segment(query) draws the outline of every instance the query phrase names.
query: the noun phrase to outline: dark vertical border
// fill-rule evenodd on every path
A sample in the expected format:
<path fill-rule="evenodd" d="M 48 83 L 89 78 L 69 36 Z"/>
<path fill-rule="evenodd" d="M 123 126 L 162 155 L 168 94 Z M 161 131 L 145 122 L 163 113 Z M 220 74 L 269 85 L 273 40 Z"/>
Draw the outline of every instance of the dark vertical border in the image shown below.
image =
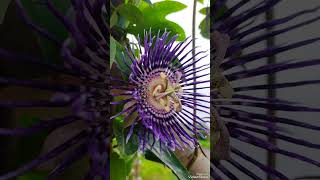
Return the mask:
<path fill-rule="evenodd" d="M 271 151 L 267 151 L 267 163 L 268 167 L 275 169 L 276 165 L 276 155 L 275 153 Z M 267 76 L 267 83 L 268 85 L 272 85 L 276 83 L 276 75 L 273 73 L 269 73 Z M 265 19 L 266 21 L 270 21 L 274 19 L 274 10 L 272 7 L 270 10 L 266 11 L 265 15 Z M 273 88 L 269 88 L 267 91 L 267 98 L 270 99 L 274 99 L 276 96 L 276 90 Z M 266 44 L 267 48 L 272 47 L 274 47 L 275 43 L 275 39 L 272 37 L 267 39 Z M 276 56 L 269 56 L 267 59 L 267 64 L 275 64 L 276 62 Z M 276 116 L 276 111 L 271 109 L 268 109 L 266 114 L 272 117 Z M 272 137 L 269 136 L 268 138 L 268 142 L 270 142 L 272 144 L 276 145 L 276 139 Z M 267 33 L 273 31 L 273 27 L 267 27 L 266 29 Z M 274 178 L 272 175 L 268 174 L 267 177 L 268 180 L 273 180 Z M 275 131 L 273 129 L 269 129 L 270 133 L 271 132 Z M 269 122 L 272 123 L 272 128 L 275 124 L 273 122 Z"/>
<path fill-rule="evenodd" d="M 107 150 L 108 156 L 107 156 L 108 158 L 106 164 L 106 171 L 107 179 L 110 179 L 110 170 L 111 162 L 110 164 L 111 150 L 112 146 L 111 139 L 112 131 L 110 117 L 111 109 L 110 100 L 111 102 L 110 87 L 110 78 L 111 74 L 110 69 L 110 25 L 111 11 L 111 7 L 110 5 L 111 1 L 108 1 L 106 0 L 107 4 L 106 2 L 107 20 L 108 18 L 107 26 L 108 30 L 106 36 L 107 36 L 106 39 L 107 43 L 109 42 L 108 46 L 107 47 L 107 55 L 106 59 L 108 63 L 107 64 L 107 69 L 106 69 L 108 77 L 108 82 L 106 82 L 107 84 L 108 94 L 109 106 L 108 111 L 105 117 L 108 122 L 106 123 L 108 127 L 107 128 L 106 126 L 108 135 L 107 134 L 108 139 L 107 139 L 109 147 L 105 147 L 109 150 Z"/>

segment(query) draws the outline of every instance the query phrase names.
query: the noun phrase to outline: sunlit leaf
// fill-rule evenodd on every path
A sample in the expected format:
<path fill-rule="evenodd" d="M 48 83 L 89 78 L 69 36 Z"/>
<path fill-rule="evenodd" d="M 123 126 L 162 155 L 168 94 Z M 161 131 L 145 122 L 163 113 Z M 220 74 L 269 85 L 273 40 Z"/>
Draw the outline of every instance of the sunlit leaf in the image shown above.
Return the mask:
<path fill-rule="evenodd" d="M 202 4 L 204 3 L 204 0 L 196 0 Z"/>
<path fill-rule="evenodd" d="M 172 13 L 180 11 L 186 8 L 187 6 L 179 2 L 171 1 L 164 1 L 155 3 L 151 6 L 147 6 L 144 4 L 142 8 L 140 7 L 138 8 L 142 11 L 143 15 L 143 21 L 132 21 L 127 29 L 129 33 L 136 35 L 141 34 L 139 35 L 143 36 L 144 30 L 148 30 L 151 28 L 153 34 L 157 34 L 159 30 L 162 32 L 166 29 L 167 31 L 171 31 L 171 35 L 179 34 L 179 36 L 178 40 L 182 40 L 185 39 L 185 33 L 182 27 L 175 23 L 166 19 L 166 16 Z"/>
<path fill-rule="evenodd" d="M 209 150 L 210 146 L 210 140 L 208 139 L 200 139 L 198 140 L 200 144 L 203 148 L 208 148 Z"/>
<path fill-rule="evenodd" d="M 151 179 L 155 179 L 155 176 L 157 179 L 166 180 L 177 180 L 177 178 L 172 172 L 170 169 L 164 166 L 163 165 L 163 164 L 151 161 L 142 157 L 140 158 L 141 162 L 141 171 L 140 176 L 143 177 L 141 178 L 146 180 Z"/>
<path fill-rule="evenodd" d="M 201 22 L 199 26 L 200 30 L 200 34 L 205 38 L 209 39 L 210 37 L 210 22 L 208 18 L 210 17 L 208 16 L 202 21 Z"/>
<path fill-rule="evenodd" d="M 143 15 L 141 11 L 135 6 L 130 4 L 124 4 L 120 5 L 117 9 L 117 10 L 120 14 L 120 15 L 124 17 L 128 20 L 132 22 L 138 22 L 143 21 Z"/>
<path fill-rule="evenodd" d="M 152 5 L 152 2 L 149 0 L 143 0 L 150 5 Z"/>
<path fill-rule="evenodd" d="M 199 12 L 204 15 L 206 15 L 210 14 L 210 8 L 208 7 L 207 7 L 200 9 Z"/>
<path fill-rule="evenodd" d="M 202 14 L 206 16 L 205 17 L 201 22 L 199 26 L 200 32 L 201 35 L 205 38 L 209 39 L 210 37 L 210 8 L 208 7 L 204 7 L 206 8 L 202 8 L 199 12 Z"/>
<path fill-rule="evenodd" d="M 110 179 L 113 180 L 122 180 L 126 179 L 126 174 L 125 161 L 124 159 L 120 157 L 120 155 L 115 152 L 112 152 L 111 155 L 110 160 L 110 164 L 113 164 L 110 167 Z"/>
<path fill-rule="evenodd" d="M 115 149 L 111 154 L 110 160 L 110 164 L 112 164 L 110 167 L 110 179 L 113 180 L 125 180 L 130 173 L 134 162 L 137 157 L 137 154 L 134 154 L 130 156 L 125 157 L 121 157 L 117 151 L 117 149 Z"/>
<path fill-rule="evenodd" d="M 158 157 L 164 164 L 170 168 L 179 179 L 189 180 L 190 179 L 190 175 L 188 171 L 181 163 L 174 153 L 172 152 L 161 150 L 158 142 L 157 141 L 152 149 L 150 149 L 152 153 Z"/>

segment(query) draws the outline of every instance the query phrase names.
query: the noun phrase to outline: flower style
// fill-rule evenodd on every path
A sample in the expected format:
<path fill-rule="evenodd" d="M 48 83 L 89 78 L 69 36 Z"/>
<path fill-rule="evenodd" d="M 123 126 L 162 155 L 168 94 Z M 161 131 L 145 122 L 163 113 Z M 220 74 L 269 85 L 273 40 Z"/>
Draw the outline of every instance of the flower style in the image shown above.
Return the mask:
<path fill-rule="evenodd" d="M 195 55 L 197 59 L 193 61 L 193 57 L 188 57 L 191 51 L 183 53 L 192 41 L 187 39 L 175 45 L 174 43 L 178 36 L 176 35 L 169 39 L 170 32 L 165 32 L 160 36 L 160 30 L 156 37 L 152 37 L 151 30 L 149 33 L 145 32 L 143 42 L 140 42 L 140 36 L 137 37 L 139 45 L 140 57 L 135 55 L 131 48 L 126 51 L 131 61 L 131 65 L 127 64 L 131 71 L 127 81 L 111 78 L 112 84 L 111 90 L 112 96 L 124 96 L 123 100 L 110 103 L 113 105 L 125 104 L 123 110 L 110 118 L 113 119 L 121 115 L 125 115 L 124 120 L 128 126 L 131 125 L 130 130 L 127 136 L 127 142 L 132 134 L 136 125 L 141 127 L 138 132 L 140 149 L 144 150 L 146 145 L 153 146 L 156 141 L 159 141 L 161 147 L 167 147 L 172 150 L 177 149 L 181 150 L 187 147 L 191 148 L 199 145 L 195 136 L 203 136 L 201 131 L 208 131 L 204 123 L 207 122 L 192 112 L 191 113 L 194 103 L 207 109 L 200 111 L 209 114 L 209 107 L 202 104 L 210 103 L 200 97 L 210 97 L 202 94 L 193 92 L 193 85 L 198 84 L 209 83 L 209 80 L 198 81 L 198 79 L 205 76 L 209 76 L 209 74 L 198 75 L 194 76 L 195 73 L 209 68 L 209 64 L 193 69 L 193 65 L 206 57 L 204 50 Z"/>
<path fill-rule="evenodd" d="M 47 179 L 53 179 L 78 160 L 88 156 L 90 161 L 90 167 L 84 179 L 94 179 L 99 176 L 102 179 L 109 179 L 109 150 L 110 146 L 109 113 L 109 104 L 110 100 L 108 87 L 110 75 L 109 74 L 109 61 L 105 58 L 109 56 L 108 50 L 109 46 L 109 32 L 107 22 L 108 13 L 106 7 L 107 1 L 103 0 L 85 1 L 87 0 L 76 0 L 72 1 L 74 12 L 73 18 L 67 18 L 57 10 L 50 0 L 43 1 L 43 5 L 47 6 L 48 10 L 62 23 L 69 32 L 71 36 L 65 40 L 59 39 L 49 32 L 35 24 L 31 20 L 24 9 L 20 0 L 16 0 L 18 11 L 24 21 L 29 27 L 40 35 L 53 42 L 57 47 L 61 49 L 61 53 L 64 60 L 64 65 L 59 65 L 47 63 L 42 59 L 25 55 L 18 54 L 4 49 L 0 49 L 0 56 L 5 59 L 18 63 L 26 63 L 35 64 L 51 72 L 59 73 L 63 78 L 56 81 L 34 80 L 30 79 L 26 80 L 2 77 L 0 79 L 0 85 L 11 85 L 43 90 L 47 90 L 53 92 L 53 96 L 47 100 L 9 101 L 0 101 L 0 107 L 10 108 L 23 107 L 27 108 L 32 107 L 46 107 L 53 108 L 60 107 L 71 110 L 67 116 L 54 119 L 43 120 L 32 126 L 27 128 L 18 128 L 10 129 L 0 128 L 0 135 L 13 136 L 28 136 L 48 129 L 54 135 L 57 131 L 68 134 L 64 128 L 70 125 L 79 123 L 84 125 L 78 128 L 75 134 L 70 137 L 65 137 L 57 146 L 49 148 L 48 152 L 41 154 L 33 160 L 13 171 L 0 175 L 0 180 L 10 179 L 32 170 L 53 159 L 59 157 L 64 153 L 63 158 L 59 160 L 49 174 Z"/>
<path fill-rule="evenodd" d="M 232 166 L 253 179 L 264 179 L 244 165 L 239 163 L 237 160 L 239 158 L 255 166 L 275 179 L 289 179 L 286 175 L 274 168 L 260 162 L 232 143 L 231 139 L 238 141 L 278 154 L 302 161 L 315 166 L 320 167 L 320 162 L 307 157 L 303 154 L 296 153 L 289 149 L 285 149 L 274 144 L 262 138 L 261 135 L 264 135 L 300 146 L 319 149 L 320 145 L 287 135 L 285 130 L 277 125 L 282 124 L 318 131 L 320 127 L 304 122 L 282 117 L 269 115 L 261 113 L 254 113 L 251 108 L 259 108 L 269 110 L 304 112 L 320 112 L 319 108 L 306 107 L 298 104 L 277 98 L 264 98 L 246 94 L 247 91 L 258 90 L 272 90 L 320 83 L 319 80 L 299 81 L 270 84 L 264 84 L 237 86 L 232 86 L 235 81 L 284 71 L 312 66 L 320 64 L 320 59 L 307 60 L 296 62 L 288 61 L 264 65 L 250 69 L 246 67 L 246 63 L 255 62 L 265 57 L 268 57 L 316 42 L 320 38 L 313 38 L 286 45 L 270 47 L 245 54 L 241 54 L 242 51 L 268 39 L 295 29 L 312 23 L 320 19 L 316 17 L 288 27 L 259 34 L 257 32 L 272 28 L 286 23 L 296 18 L 306 14 L 315 12 L 318 8 L 297 12 L 287 17 L 271 20 L 260 23 L 255 23 L 255 17 L 264 13 L 271 8 L 277 5 L 281 0 L 268 0 L 262 1 L 251 7 L 245 5 L 250 1 L 244 0 L 238 0 L 233 7 L 226 9 L 224 0 L 217 0 L 213 5 L 213 12 L 215 18 L 211 27 L 211 39 L 213 43 L 212 57 L 211 59 L 213 66 L 211 74 L 212 83 L 211 96 L 212 115 L 211 150 L 211 177 L 214 179 L 224 179 L 221 177 L 227 177 L 231 179 L 238 179 L 235 171 L 228 168 Z M 225 12 L 218 14 L 220 8 L 225 8 Z"/>

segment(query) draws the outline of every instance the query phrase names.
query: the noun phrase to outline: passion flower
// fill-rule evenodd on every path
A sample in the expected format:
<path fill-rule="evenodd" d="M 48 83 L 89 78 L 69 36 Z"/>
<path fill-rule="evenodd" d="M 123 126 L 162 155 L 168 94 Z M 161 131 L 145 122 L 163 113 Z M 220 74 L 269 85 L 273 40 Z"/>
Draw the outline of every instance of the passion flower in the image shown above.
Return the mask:
<path fill-rule="evenodd" d="M 198 79 L 210 74 L 194 75 L 197 71 L 203 71 L 205 67 L 209 67 L 209 64 L 193 69 L 192 65 L 202 60 L 206 57 L 204 50 L 195 55 L 196 57 L 187 57 L 190 52 L 184 52 L 192 40 L 186 40 L 175 45 L 177 35 L 169 38 L 170 32 L 164 32 L 161 36 L 159 32 L 156 37 L 152 37 L 151 31 L 144 34 L 144 40 L 141 45 L 139 36 L 137 38 L 139 46 L 140 55 L 135 55 L 130 47 L 126 52 L 131 61 L 129 76 L 127 81 L 112 78 L 112 84 L 111 91 L 113 96 L 123 96 L 124 100 L 110 103 L 114 105 L 124 104 L 123 110 L 110 118 L 113 119 L 123 114 L 125 122 L 132 120 L 129 134 L 127 136 L 127 142 L 131 136 L 135 126 L 142 126 L 138 133 L 140 142 L 140 147 L 143 151 L 146 145 L 152 146 L 152 141 L 159 141 L 160 145 L 164 145 L 172 150 L 187 147 L 191 148 L 198 145 L 195 136 L 203 135 L 201 131 L 207 131 L 204 120 L 197 115 L 190 111 L 195 104 L 200 107 L 208 108 L 202 112 L 209 114 L 209 102 L 200 97 L 210 97 L 199 93 L 194 93 L 192 88 L 194 84 L 209 83 L 209 80 L 198 81 Z M 115 84 L 120 81 L 122 84 Z M 207 102 L 207 106 L 203 105 Z"/>

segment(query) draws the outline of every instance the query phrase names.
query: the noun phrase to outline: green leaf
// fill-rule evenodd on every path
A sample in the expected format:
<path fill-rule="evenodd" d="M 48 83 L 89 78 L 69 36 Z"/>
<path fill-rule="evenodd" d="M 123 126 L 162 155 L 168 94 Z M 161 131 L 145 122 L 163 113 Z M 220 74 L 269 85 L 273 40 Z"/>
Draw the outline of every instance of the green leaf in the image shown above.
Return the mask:
<path fill-rule="evenodd" d="M 210 8 L 208 7 L 207 7 L 200 9 L 199 12 L 204 15 L 206 15 L 210 14 Z"/>
<path fill-rule="evenodd" d="M 210 140 L 208 139 L 200 139 L 198 140 L 200 144 L 203 148 L 208 148 L 209 150 L 210 146 Z"/>
<path fill-rule="evenodd" d="M 121 16 L 125 17 L 128 20 L 132 22 L 143 21 L 143 15 L 141 11 L 135 6 L 130 4 L 124 4 L 120 5 L 117 9 L 117 10 Z"/>
<path fill-rule="evenodd" d="M 153 6 L 153 4 L 151 5 L 151 4 L 144 1 L 141 1 L 139 5 L 138 4 L 138 9 L 139 7 L 140 11 L 142 11 L 146 8 L 150 7 L 151 6 Z"/>
<path fill-rule="evenodd" d="M 115 57 L 117 48 L 116 41 L 111 35 L 110 38 L 110 68 L 111 68 L 114 61 L 115 61 Z"/>
<path fill-rule="evenodd" d="M 172 170 L 179 179 L 190 180 L 190 175 L 188 171 L 181 163 L 174 153 L 168 150 L 169 151 L 160 151 L 160 149 L 159 142 L 156 142 L 154 146 L 150 151 L 156 155 L 162 162 Z"/>
<path fill-rule="evenodd" d="M 5 17 L 6 12 L 11 1 L 12 0 L 1 0 L 0 3 L 0 23 L 1 25 Z"/>
<path fill-rule="evenodd" d="M 196 0 L 202 4 L 204 3 L 204 0 Z"/>
<path fill-rule="evenodd" d="M 144 155 L 145 159 L 155 162 L 157 162 L 163 164 L 163 163 L 153 152 L 148 149 L 144 152 Z"/>
<path fill-rule="evenodd" d="M 209 18 L 211 17 L 207 16 L 206 16 L 204 20 L 202 20 L 199 26 L 200 32 L 201 35 L 205 38 L 210 39 L 210 22 Z"/>
<path fill-rule="evenodd" d="M 157 177 L 157 179 L 166 180 L 177 180 L 177 178 L 172 172 L 170 169 L 164 166 L 163 165 L 163 164 L 151 161 L 142 157 L 140 158 L 141 162 L 141 170 L 140 175 L 142 178 L 143 179 L 155 179 L 153 178 Z"/>
<path fill-rule="evenodd" d="M 130 173 L 132 168 L 132 165 L 137 156 L 135 153 L 134 155 L 124 158 L 123 158 L 115 151 L 114 150 L 111 154 L 110 160 L 110 164 L 112 164 L 110 167 L 110 179 L 113 180 L 125 180 L 126 178 Z"/>
<path fill-rule="evenodd" d="M 161 1 L 163 2 L 158 2 L 153 4 L 153 6 L 147 5 L 146 7 L 146 3 L 141 3 L 143 7 L 139 7 L 143 14 L 143 21 L 132 21 L 129 25 L 127 29 L 129 34 L 130 33 L 136 35 L 140 34 L 143 39 L 143 36 L 144 30 L 149 30 L 151 27 L 152 33 L 153 34 L 157 34 L 159 30 L 164 33 L 165 28 L 167 31 L 171 31 L 171 36 L 178 34 L 179 34 L 179 36 L 178 40 L 180 41 L 185 39 L 185 33 L 182 27 L 175 23 L 166 19 L 166 16 L 172 13 L 180 11 L 186 8 L 187 6 L 179 2 L 173 1 Z"/>
<path fill-rule="evenodd" d="M 116 152 L 112 152 L 110 159 L 110 164 L 113 164 L 110 167 L 110 179 L 113 180 L 125 180 L 126 178 L 126 169 L 124 168 L 125 166 L 125 160 L 119 156 Z"/>
<path fill-rule="evenodd" d="M 204 15 L 206 15 L 204 19 L 205 20 L 202 20 L 199 26 L 200 30 L 200 34 L 205 38 L 209 39 L 210 37 L 210 8 L 208 7 L 204 7 L 206 8 L 202 8 L 199 12 Z"/>
<path fill-rule="evenodd" d="M 118 16 L 115 10 L 112 14 L 112 15 L 110 19 L 110 27 L 112 27 L 117 24 L 118 20 Z"/>
<path fill-rule="evenodd" d="M 117 23 L 113 25 L 124 29 L 127 28 L 130 22 L 143 21 L 143 15 L 142 13 L 135 5 L 131 4 L 122 4 L 118 6 L 112 14 L 115 16 L 114 14 L 115 14 L 119 15 L 117 19 Z"/>
<path fill-rule="evenodd" d="M 57 38 L 64 39 L 68 37 L 68 32 L 65 28 L 63 24 L 49 11 L 46 5 L 37 1 L 22 1 L 22 4 L 32 21 L 40 27 L 45 29 L 49 32 L 56 36 Z M 38 35 L 38 40 L 44 57 L 47 61 L 55 63 L 62 63 L 62 60 L 60 56 L 60 49 L 53 43 L 47 39 L 40 35 Z M 53 1 L 54 5 L 58 10 L 62 14 L 66 15 L 71 6 L 70 0 L 63 1 Z"/>
<path fill-rule="evenodd" d="M 149 0 L 143 0 L 150 5 L 152 5 L 152 2 Z"/>
<path fill-rule="evenodd" d="M 115 63 L 116 63 L 118 68 L 120 69 L 122 74 L 124 78 L 127 78 L 127 74 L 126 74 L 122 72 L 126 72 L 130 73 L 131 71 L 131 69 L 126 65 L 131 65 L 132 62 L 131 61 L 127 55 L 125 48 L 124 49 L 123 45 L 116 41 L 117 47 L 115 58 Z"/>
<path fill-rule="evenodd" d="M 118 148 L 120 152 L 120 156 L 123 158 L 125 158 L 137 152 L 138 148 L 138 141 L 137 136 L 133 134 L 127 144 L 126 141 L 127 133 L 125 128 L 123 128 L 123 118 L 117 117 L 113 122 L 113 129 L 117 142 Z"/>

